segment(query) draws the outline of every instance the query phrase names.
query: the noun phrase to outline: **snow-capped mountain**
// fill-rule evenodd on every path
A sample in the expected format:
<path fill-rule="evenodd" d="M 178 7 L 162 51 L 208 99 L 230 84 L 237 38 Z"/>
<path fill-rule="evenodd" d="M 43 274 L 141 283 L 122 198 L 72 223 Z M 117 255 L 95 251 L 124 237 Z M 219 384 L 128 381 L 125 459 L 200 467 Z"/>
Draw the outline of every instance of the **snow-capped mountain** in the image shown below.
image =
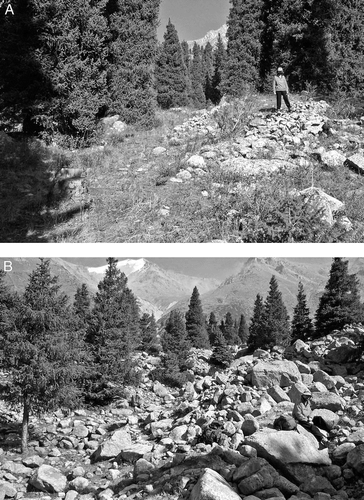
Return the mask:
<path fill-rule="evenodd" d="M 227 46 L 227 24 L 224 24 L 223 26 L 216 30 L 212 30 L 207 33 L 203 38 L 197 40 L 189 41 L 187 42 L 189 46 L 190 50 L 192 48 L 195 42 L 199 45 L 203 47 L 205 47 L 208 42 L 209 42 L 214 48 L 217 43 L 219 34 L 221 35 L 223 43 L 224 43 L 225 47 Z"/>

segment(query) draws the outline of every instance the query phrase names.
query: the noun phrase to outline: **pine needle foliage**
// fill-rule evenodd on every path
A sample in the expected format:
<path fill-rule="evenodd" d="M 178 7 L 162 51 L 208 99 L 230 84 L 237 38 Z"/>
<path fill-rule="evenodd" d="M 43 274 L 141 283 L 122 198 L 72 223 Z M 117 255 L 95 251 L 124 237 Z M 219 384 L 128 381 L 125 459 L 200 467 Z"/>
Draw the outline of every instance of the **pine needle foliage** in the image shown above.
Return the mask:
<path fill-rule="evenodd" d="M 189 305 L 189 309 L 186 313 L 186 327 L 187 335 L 192 347 L 201 348 L 209 348 L 210 346 L 208 335 L 206 328 L 205 319 L 203 311 L 199 293 L 197 287 L 195 286 L 192 293 Z"/>
<path fill-rule="evenodd" d="M 153 84 L 153 74 L 157 48 L 157 40 L 156 35 L 157 31 L 160 0 L 113 0 L 108 2 L 107 9 L 107 16 L 111 40 L 108 45 L 108 77 L 111 103 L 110 112 L 118 113 L 121 119 L 127 123 L 138 124 L 145 127 L 152 127 L 155 121 L 155 98 Z"/>
<path fill-rule="evenodd" d="M 84 372 L 84 363 L 86 356 L 83 342 L 72 325 L 71 313 L 67 296 L 61 292 L 57 276 L 51 276 L 49 260 L 41 260 L 37 268 L 30 276 L 25 292 L 15 304 L 11 314 L 11 321 L 3 333 L 4 369 L 9 373 L 9 384 L 6 399 L 16 407 L 21 406 L 23 411 L 22 434 L 22 452 L 26 451 L 28 442 L 28 427 L 30 414 L 43 412 L 56 409 L 62 406 L 70 407 L 79 406 L 82 400 L 79 382 Z"/>
<path fill-rule="evenodd" d="M 333 330 L 342 329 L 345 325 L 362 322 L 364 320 L 363 305 L 360 300 L 359 283 L 357 276 L 348 272 L 348 261 L 341 258 L 334 258 L 331 267 L 328 281 L 325 287 L 324 292 L 320 298 L 319 305 L 315 315 L 316 323 L 315 337 L 318 338 L 330 334 Z"/>
<path fill-rule="evenodd" d="M 307 301 L 302 282 L 300 281 L 298 285 L 297 303 L 295 307 L 293 312 L 292 325 L 292 330 L 291 341 L 294 342 L 299 339 L 304 341 L 310 339 L 314 333 L 313 323 L 310 317 L 310 312 L 307 306 Z"/>
<path fill-rule="evenodd" d="M 88 400 L 103 404 L 110 401 L 120 386 L 133 380 L 133 367 L 132 354 L 139 345 L 140 340 L 139 317 L 139 308 L 135 297 L 127 285 L 127 277 L 117 267 L 118 259 L 108 258 L 107 262 L 108 266 L 104 278 L 98 285 L 98 291 L 95 296 L 91 319 L 87 334 L 87 341 L 91 349 L 93 357 L 93 362 L 88 383 Z"/>
<path fill-rule="evenodd" d="M 157 94 L 157 100 L 159 105 L 164 109 L 168 109 L 172 107 L 186 106 L 188 103 L 188 70 L 186 58 L 187 58 L 186 47 L 183 49 L 179 41 L 177 30 L 169 19 L 164 36 L 164 40 L 159 49 L 155 69 L 155 86 Z"/>
<path fill-rule="evenodd" d="M 227 33 L 228 41 L 226 58 L 221 86 L 222 92 L 235 97 L 240 97 L 246 94 L 247 90 L 256 89 L 259 79 L 259 66 L 261 47 L 260 34 L 262 29 L 261 16 L 262 0 L 231 0 L 231 5 L 228 20 L 228 29 Z"/>

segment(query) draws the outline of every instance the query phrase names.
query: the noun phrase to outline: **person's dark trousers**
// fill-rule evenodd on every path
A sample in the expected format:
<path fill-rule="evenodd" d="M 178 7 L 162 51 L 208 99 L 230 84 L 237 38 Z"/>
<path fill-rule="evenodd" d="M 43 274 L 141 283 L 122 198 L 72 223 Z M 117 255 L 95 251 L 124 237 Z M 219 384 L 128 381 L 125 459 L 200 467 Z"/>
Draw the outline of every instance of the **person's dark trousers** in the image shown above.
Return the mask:
<path fill-rule="evenodd" d="M 291 106 L 289 101 L 288 96 L 286 91 L 276 91 L 277 105 L 277 110 L 280 110 L 281 106 L 281 100 L 282 96 L 286 105 L 289 110 L 291 109 Z"/>
<path fill-rule="evenodd" d="M 304 421 L 299 421 L 298 423 L 303 427 L 313 434 L 319 443 L 320 443 L 323 438 L 324 437 L 319 428 L 316 424 L 316 421 L 315 423 L 311 423 Z M 324 420 L 320 417 L 317 418 L 321 419 L 322 421 Z M 314 419 L 316 418 L 315 416 Z"/>

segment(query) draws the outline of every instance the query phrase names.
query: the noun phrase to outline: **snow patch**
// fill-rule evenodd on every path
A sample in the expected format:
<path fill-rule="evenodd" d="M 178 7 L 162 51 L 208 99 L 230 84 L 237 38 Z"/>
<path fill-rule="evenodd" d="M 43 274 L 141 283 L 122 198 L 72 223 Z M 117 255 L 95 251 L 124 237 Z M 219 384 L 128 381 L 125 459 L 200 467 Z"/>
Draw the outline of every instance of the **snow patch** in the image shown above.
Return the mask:
<path fill-rule="evenodd" d="M 146 259 L 140 258 L 142 259 L 126 259 L 118 262 L 117 268 L 123 272 L 127 277 L 133 273 L 137 272 L 144 268 L 147 263 Z M 104 275 L 108 267 L 106 264 L 105 266 L 95 267 L 87 267 L 89 273 L 100 274 Z"/>

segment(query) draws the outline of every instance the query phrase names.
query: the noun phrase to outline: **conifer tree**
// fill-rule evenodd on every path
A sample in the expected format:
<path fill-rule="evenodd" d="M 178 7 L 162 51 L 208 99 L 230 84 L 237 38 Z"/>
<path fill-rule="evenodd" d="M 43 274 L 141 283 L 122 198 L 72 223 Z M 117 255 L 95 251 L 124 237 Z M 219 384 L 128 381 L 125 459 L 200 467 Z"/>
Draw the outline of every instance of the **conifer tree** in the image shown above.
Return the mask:
<path fill-rule="evenodd" d="M 37 101 L 26 112 L 24 127 L 31 121 L 40 123 L 49 137 L 55 130 L 72 136 L 79 140 L 91 138 L 96 126 L 97 116 L 108 100 L 107 75 L 107 51 L 106 47 L 108 32 L 106 19 L 103 15 L 107 0 L 95 3 L 90 0 L 76 0 L 72 2 L 61 0 L 56 3 L 52 0 L 45 0 L 41 3 L 32 0 L 27 7 L 31 9 L 33 25 L 37 27 L 36 39 L 39 43 L 32 56 L 36 60 L 44 79 Z"/>
<path fill-rule="evenodd" d="M 191 68 L 192 58 L 191 51 L 187 42 L 186 41 L 182 41 L 181 46 L 182 52 L 182 56 L 185 68 L 186 82 L 187 105 L 189 105 L 192 91 L 191 82 Z"/>
<path fill-rule="evenodd" d="M 215 316 L 214 312 L 211 312 L 209 318 L 207 329 L 210 344 L 212 347 L 215 343 L 215 340 L 218 328 L 216 316 Z"/>
<path fill-rule="evenodd" d="M 222 92 L 237 97 L 241 96 L 250 88 L 255 89 L 258 83 L 261 46 L 260 37 L 261 37 L 262 25 L 260 20 L 262 4 L 262 0 L 231 0 L 231 4 L 228 20 L 228 26 L 227 35 L 228 39 L 227 54 L 221 87 Z"/>
<path fill-rule="evenodd" d="M 231 312 L 227 312 L 225 316 L 224 327 L 224 337 L 228 345 L 237 345 L 239 342 L 235 325 Z"/>
<path fill-rule="evenodd" d="M 206 104 L 206 100 L 204 91 L 204 87 L 205 81 L 203 69 L 201 49 L 195 41 L 193 48 L 193 57 L 191 65 L 191 100 L 193 105 L 197 108 L 203 108 Z"/>
<path fill-rule="evenodd" d="M 188 70 L 184 59 L 185 53 L 183 53 L 175 26 L 169 20 L 164 37 L 164 41 L 160 48 L 156 62 L 155 71 L 155 84 L 158 104 L 164 109 L 168 109 L 172 107 L 185 106 L 188 104 Z"/>
<path fill-rule="evenodd" d="M 114 394 L 109 384 L 121 384 L 129 381 L 133 375 L 132 354 L 139 345 L 140 341 L 139 316 L 139 309 L 136 299 L 127 285 L 127 278 L 117 267 L 117 259 L 107 258 L 108 266 L 103 280 L 99 283 L 92 312 L 92 319 L 87 338 L 88 342 L 92 346 L 94 367 L 90 382 L 89 399 L 104 403 L 108 402 Z"/>
<path fill-rule="evenodd" d="M 190 343 L 187 336 L 183 315 L 177 310 L 172 310 L 165 326 L 165 331 L 162 337 L 162 345 L 164 353 L 162 360 L 162 369 L 161 378 L 163 382 L 173 386 L 181 386 L 185 381 L 184 371 L 186 370 L 186 362 L 190 347 Z"/>
<path fill-rule="evenodd" d="M 214 70 L 211 81 L 211 88 L 210 92 L 209 97 L 213 104 L 218 104 L 220 101 L 222 96 L 222 92 L 220 87 L 222 78 L 223 70 L 223 66 L 226 59 L 226 50 L 223 43 L 221 35 L 219 33 L 217 44 L 213 54 L 214 60 Z"/>
<path fill-rule="evenodd" d="M 162 337 L 162 347 L 165 352 L 171 352 L 177 355 L 179 360 L 179 367 L 183 369 L 191 345 L 186 331 L 185 322 L 182 313 L 177 310 L 172 310 L 165 326 L 165 331 Z"/>
<path fill-rule="evenodd" d="M 107 15 L 111 37 L 108 59 L 109 67 L 109 83 L 111 107 L 110 111 L 120 114 L 120 119 L 129 123 L 136 123 L 148 127 L 153 125 L 155 117 L 155 99 L 153 85 L 153 71 L 157 50 L 157 29 L 160 0 L 114 0 L 107 3 Z"/>
<path fill-rule="evenodd" d="M 342 329 L 345 325 L 360 322 L 364 320 L 363 310 L 363 306 L 360 301 L 359 284 L 357 276 L 348 272 L 348 261 L 341 258 L 334 258 L 331 267 L 328 281 L 324 291 L 320 299 L 318 308 L 316 312 L 316 328 L 315 337 L 321 337 L 329 334 L 336 329 Z"/>
<path fill-rule="evenodd" d="M 211 363 L 221 367 L 226 368 L 230 365 L 233 359 L 233 355 L 231 349 L 227 343 L 225 338 L 221 331 L 217 331 L 215 339 L 215 343 L 213 349 L 212 355 L 210 359 Z"/>
<path fill-rule="evenodd" d="M 81 328 L 85 328 L 90 320 L 91 308 L 91 301 L 89 291 L 86 284 L 83 283 L 76 291 L 74 299 L 73 308 L 73 312 L 75 316 L 76 321 L 80 329 Z"/>
<path fill-rule="evenodd" d="M 264 337 L 266 333 L 265 315 L 264 306 L 263 300 L 260 294 L 257 294 L 254 305 L 253 314 L 249 327 L 248 347 L 252 350 L 258 349 L 264 345 Z"/>
<path fill-rule="evenodd" d="M 264 306 L 264 313 L 266 325 L 266 331 L 264 341 L 265 348 L 273 347 L 275 345 L 287 346 L 290 342 L 291 331 L 289 321 L 289 317 L 285 306 L 282 299 L 282 295 L 278 288 L 278 284 L 274 275 L 271 277 L 269 291 Z"/>
<path fill-rule="evenodd" d="M 209 41 L 204 48 L 202 54 L 202 64 L 205 82 L 204 80 L 204 90 L 206 101 L 211 101 L 212 84 L 212 80 L 214 72 L 214 65 L 213 50 L 212 46 Z"/>
<path fill-rule="evenodd" d="M 22 426 L 22 453 L 28 449 L 28 430 L 30 414 L 53 410 L 63 406 L 73 407 L 81 403 L 81 395 L 78 385 L 80 378 L 83 374 L 83 363 L 85 359 L 84 345 L 72 327 L 72 317 L 67 296 L 61 292 L 57 277 L 50 274 L 50 261 L 41 259 L 35 271 L 30 274 L 28 284 L 23 295 L 15 305 L 11 322 L 3 333 L 3 347 L 4 351 L 3 368 L 7 371 L 9 384 L 5 396 L 12 405 L 22 408 L 23 413 Z"/>
<path fill-rule="evenodd" d="M 242 344 L 246 344 L 248 340 L 249 334 L 249 330 L 244 314 L 241 314 L 238 329 L 238 336 Z"/>
<path fill-rule="evenodd" d="M 190 301 L 188 310 L 186 313 L 186 329 L 189 340 L 192 346 L 198 348 L 209 348 L 210 346 L 209 340 L 206 328 L 204 315 L 200 298 L 198 290 L 195 285 Z"/>
<path fill-rule="evenodd" d="M 300 281 L 298 285 L 297 303 L 294 309 L 292 323 L 292 328 L 291 341 L 293 342 L 299 339 L 304 341 L 310 339 L 313 333 L 313 325 L 312 321 L 310 317 L 310 312 L 307 306 L 307 301 L 302 282 Z"/>
<path fill-rule="evenodd" d="M 144 313 L 140 319 L 141 341 L 141 349 L 149 353 L 150 354 L 154 354 L 158 353 L 157 327 L 155 319 L 154 314 Z"/>

